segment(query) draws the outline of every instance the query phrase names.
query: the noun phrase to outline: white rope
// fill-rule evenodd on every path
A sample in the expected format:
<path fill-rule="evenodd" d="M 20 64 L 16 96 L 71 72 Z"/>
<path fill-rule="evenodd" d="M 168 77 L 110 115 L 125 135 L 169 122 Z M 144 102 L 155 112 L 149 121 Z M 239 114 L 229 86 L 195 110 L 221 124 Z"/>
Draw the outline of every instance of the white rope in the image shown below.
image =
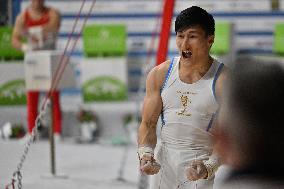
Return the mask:
<path fill-rule="evenodd" d="M 66 63 L 70 59 L 67 59 L 63 65 L 63 69 L 59 69 L 62 67 L 59 66 L 58 70 L 56 70 L 57 76 L 56 74 L 55 80 L 52 84 L 52 87 L 49 92 L 48 95 L 46 95 L 44 100 L 41 106 L 40 111 L 37 116 L 35 122 L 35 126 L 32 130 L 31 135 L 28 135 L 27 141 L 24 146 L 24 151 L 17 166 L 16 171 L 14 171 L 11 181 L 12 182 L 7 185 L 6 184 L 6 189 L 8 189 L 10 185 L 14 189 L 14 184 L 17 180 L 18 184 L 18 189 L 22 189 L 22 176 L 21 172 L 22 168 L 27 156 L 31 145 L 35 140 L 36 135 L 41 122 L 46 115 L 47 110 L 46 112 L 48 106 L 50 105 L 50 101 L 49 96 L 50 98 L 50 93 L 53 89 L 57 87 L 59 80 L 60 80 L 66 65 Z M 96 0 L 93 0 L 92 4 L 89 10 L 88 14 L 85 18 L 81 29 L 81 33 L 82 31 L 90 15 L 90 14 L 94 7 Z M 72 51 L 73 51 L 77 43 L 79 37 L 78 37 L 72 47 Z M 76 25 L 78 21 L 75 21 L 74 25 Z M 83 6 L 85 1 L 84 0 L 82 4 Z M 80 11 L 81 13 L 82 5 L 81 7 Z M 67 42 L 67 45 L 69 45 L 69 42 Z M 61 72 L 57 73 L 60 70 Z M 76 17 L 79 18 L 79 16 Z M 67 48 L 68 47 L 64 48 L 67 49 Z M 73 32 L 76 30 L 72 31 Z"/>
<path fill-rule="evenodd" d="M 14 171 L 12 179 L 12 185 L 14 185 L 14 182 L 17 181 L 18 183 L 18 188 L 21 189 L 22 187 L 22 176 L 21 172 L 22 168 L 27 156 L 31 145 L 35 140 L 38 129 L 42 120 L 45 116 L 47 112 L 47 109 L 50 104 L 50 100 L 48 100 L 40 111 L 36 118 L 35 122 L 35 126 L 32 130 L 31 135 L 27 135 L 27 140 L 24 146 L 24 150 L 16 169 L 16 171 Z M 8 184 L 6 188 L 8 188 L 9 185 Z"/>

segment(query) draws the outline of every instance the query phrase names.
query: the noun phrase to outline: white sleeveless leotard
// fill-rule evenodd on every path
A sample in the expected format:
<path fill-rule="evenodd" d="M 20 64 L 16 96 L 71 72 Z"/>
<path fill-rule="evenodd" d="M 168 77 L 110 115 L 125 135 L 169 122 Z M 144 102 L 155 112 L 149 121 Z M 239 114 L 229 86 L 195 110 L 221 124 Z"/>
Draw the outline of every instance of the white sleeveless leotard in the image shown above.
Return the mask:
<path fill-rule="evenodd" d="M 162 120 L 163 124 L 161 132 L 161 138 L 162 144 L 159 148 L 157 156 L 157 161 L 161 164 L 162 170 L 157 175 L 153 176 L 151 183 L 151 189 L 163 188 L 164 189 L 173 189 L 178 187 L 182 182 L 186 181 L 185 173 L 185 169 L 189 162 L 195 159 L 199 159 L 201 160 L 208 159 L 212 152 L 212 142 L 210 130 L 214 116 L 218 109 L 218 103 L 215 97 L 215 86 L 217 78 L 222 69 L 223 64 L 215 60 L 205 75 L 201 79 L 194 83 L 188 84 L 181 81 L 179 75 L 179 63 L 180 57 L 175 57 L 172 61 L 169 69 L 166 78 L 161 94 L 163 105 Z M 200 189 L 204 186 L 213 185 L 213 180 L 204 180 L 202 181 L 198 181 L 198 189 Z M 185 185 L 178 188 L 194 188 L 195 184 L 186 183 Z"/>

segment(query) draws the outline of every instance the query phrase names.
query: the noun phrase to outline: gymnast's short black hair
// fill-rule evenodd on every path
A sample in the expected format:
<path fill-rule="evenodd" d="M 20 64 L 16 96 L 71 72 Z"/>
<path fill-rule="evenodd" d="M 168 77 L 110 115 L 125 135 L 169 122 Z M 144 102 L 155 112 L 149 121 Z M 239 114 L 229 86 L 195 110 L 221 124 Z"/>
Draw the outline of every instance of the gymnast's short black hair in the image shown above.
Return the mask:
<path fill-rule="evenodd" d="M 192 6 L 180 12 L 180 14 L 176 17 L 175 24 L 175 31 L 176 33 L 182 31 L 188 27 L 199 26 L 205 31 L 206 35 L 207 36 L 214 35 L 215 31 L 215 21 L 212 15 L 210 14 L 205 10 L 197 6 Z"/>

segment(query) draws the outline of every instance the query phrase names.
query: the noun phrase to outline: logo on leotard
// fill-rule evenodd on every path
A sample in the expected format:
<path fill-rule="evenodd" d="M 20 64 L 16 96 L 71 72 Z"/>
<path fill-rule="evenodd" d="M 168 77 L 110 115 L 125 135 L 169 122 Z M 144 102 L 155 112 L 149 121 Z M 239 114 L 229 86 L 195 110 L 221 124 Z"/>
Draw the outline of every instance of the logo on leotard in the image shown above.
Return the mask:
<path fill-rule="evenodd" d="M 188 112 L 189 107 L 189 103 L 190 105 L 192 101 L 191 100 L 189 97 L 189 95 L 194 95 L 198 93 L 188 92 L 184 92 L 178 91 L 176 92 L 180 95 L 180 99 L 181 105 L 182 107 L 180 111 L 176 112 L 178 114 L 176 115 L 187 116 L 191 116 L 191 114 L 192 113 Z"/>

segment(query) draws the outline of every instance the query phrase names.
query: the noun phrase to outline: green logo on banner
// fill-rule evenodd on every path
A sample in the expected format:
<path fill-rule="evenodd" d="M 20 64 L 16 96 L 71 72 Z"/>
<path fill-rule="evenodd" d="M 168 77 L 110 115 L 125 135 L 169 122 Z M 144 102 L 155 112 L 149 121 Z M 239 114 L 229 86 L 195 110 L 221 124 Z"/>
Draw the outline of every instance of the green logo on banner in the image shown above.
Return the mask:
<path fill-rule="evenodd" d="M 273 51 L 277 54 L 284 55 L 284 23 L 278 23 L 275 25 L 274 38 Z"/>
<path fill-rule="evenodd" d="M 119 80 L 111 77 L 106 76 L 102 76 L 87 81 L 83 86 L 83 94 L 84 100 L 85 102 L 98 101 L 116 101 L 125 100 L 127 97 L 127 88 L 125 84 Z"/>
<path fill-rule="evenodd" d="M 213 45 L 210 51 L 212 54 L 217 55 L 222 55 L 227 54 L 230 52 L 231 40 L 231 24 L 228 22 L 219 22 L 221 23 L 216 23 L 215 30 L 215 37 Z"/>
<path fill-rule="evenodd" d="M 0 105 L 22 105 L 26 104 L 26 96 L 25 81 L 23 80 L 14 80 L 6 83 L 0 87 Z"/>
<path fill-rule="evenodd" d="M 23 53 L 20 51 L 12 47 L 11 41 L 12 35 L 12 27 L 9 27 L 4 26 L 0 27 L 0 57 L 4 59 L 10 60 L 11 59 L 23 59 Z"/>
<path fill-rule="evenodd" d="M 113 24 L 115 25 L 89 25 L 84 28 L 83 35 L 83 40 L 84 52 L 85 56 L 89 57 L 104 56 L 122 56 L 126 54 L 126 37 L 127 35 L 126 30 L 126 26 L 124 25 L 117 25 Z"/>

